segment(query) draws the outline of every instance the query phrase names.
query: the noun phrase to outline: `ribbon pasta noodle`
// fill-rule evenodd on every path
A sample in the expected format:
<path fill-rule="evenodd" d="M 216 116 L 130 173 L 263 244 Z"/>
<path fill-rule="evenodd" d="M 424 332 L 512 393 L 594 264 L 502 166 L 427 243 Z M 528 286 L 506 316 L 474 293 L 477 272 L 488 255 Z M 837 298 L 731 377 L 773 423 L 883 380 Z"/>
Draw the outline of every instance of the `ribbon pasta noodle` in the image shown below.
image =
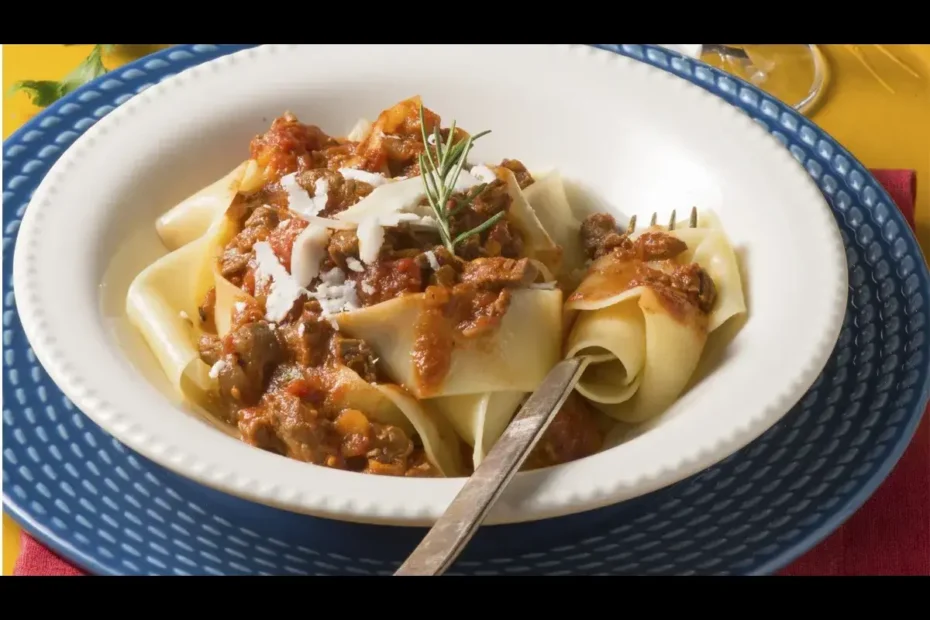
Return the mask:
<path fill-rule="evenodd" d="M 481 463 L 524 401 L 562 356 L 591 355 L 588 370 L 527 461 L 525 468 L 546 467 L 582 458 L 602 449 L 606 420 L 640 421 L 660 413 L 680 395 L 698 362 L 708 333 L 745 308 L 735 255 L 718 221 L 708 213 L 695 229 L 621 234 L 608 214 L 582 217 L 572 211 L 558 171 L 533 175 L 519 160 L 477 164 L 467 159 L 472 143 L 481 136 L 448 124 L 414 96 L 383 111 L 374 121 L 360 120 L 345 137 L 333 137 L 287 113 L 251 142 L 249 156 L 225 175 L 165 212 L 155 224 L 168 253 L 141 272 L 131 284 L 126 301 L 127 317 L 143 336 L 176 392 L 196 403 L 250 445 L 307 463 L 369 474 L 428 477 L 466 475 Z M 641 250 L 660 246 L 677 250 L 665 257 L 645 256 Z"/>

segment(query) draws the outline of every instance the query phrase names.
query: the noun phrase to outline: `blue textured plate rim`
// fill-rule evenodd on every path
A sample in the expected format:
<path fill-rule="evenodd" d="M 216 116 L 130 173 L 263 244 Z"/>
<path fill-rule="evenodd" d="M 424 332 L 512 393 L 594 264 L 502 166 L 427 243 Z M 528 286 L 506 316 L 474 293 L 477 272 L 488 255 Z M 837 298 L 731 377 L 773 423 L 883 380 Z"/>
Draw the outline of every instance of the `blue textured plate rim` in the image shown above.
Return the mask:
<path fill-rule="evenodd" d="M 920 416 L 912 410 L 899 438 L 890 448 L 882 463 L 848 500 L 836 508 L 829 517 L 816 528 L 755 569 L 751 574 L 771 574 L 786 566 L 811 549 L 835 531 L 861 507 L 885 480 L 900 460 L 909 445 L 922 419 L 930 393 L 930 374 L 925 374 L 919 397 Z M 595 47 L 648 64 L 696 85 L 743 111 L 733 93 L 723 93 L 713 80 L 708 85 L 699 79 L 675 70 L 674 59 L 679 59 L 703 68 L 711 75 L 724 77 L 739 86 L 739 90 L 747 89 L 774 103 L 781 114 L 785 113 L 797 117 L 815 128 L 837 151 L 861 171 L 877 191 L 879 199 L 891 205 L 895 204 L 886 190 L 860 161 L 817 124 L 745 81 L 669 49 L 652 45 L 591 44 Z M 14 518 L 25 531 L 76 566 L 92 574 L 117 574 L 100 564 L 92 555 L 84 553 L 46 528 L 3 489 L 4 510 Z M 27 133 L 38 128 L 44 116 L 54 114 L 61 108 L 79 99 L 83 93 L 96 87 L 106 80 L 106 76 L 102 76 L 59 100 L 32 118 L 4 141 L 4 151 L 8 144 L 22 141 Z M 180 48 L 173 46 L 148 55 L 120 67 L 122 71 L 141 66 L 154 60 L 168 57 Z M 256 46 L 252 45 L 216 45 L 216 52 L 204 55 L 200 63 L 189 64 L 185 68 Z M 912 228 L 905 224 L 900 235 L 917 255 L 924 257 Z M 930 281 L 925 260 L 921 266 L 922 285 L 926 290 Z M 662 57 L 672 59 L 671 63 Z"/>
<path fill-rule="evenodd" d="M 919 425 L 924 418 L 930 395 L 930 373 L 927 373 L 921 389 L 921 413 L 917 415 L 912 414 L 898 442 L 892 446 L 886 458 L 873 474 L 847 502 L 822 524 L 782 553 L 757 568 L 755 574 L 772 574 L 784 568 L 816 546 L 835 532 L 862 507 L 888 477 L 909 447 Z M 783 111 L 801 117 L 808 123 L 812 125 L 855 165 L 864 170 L 879 192 L 881 199 L 898 209 L 895 202 L 882 184 L 878 182 L 865 165 L 829 133 L 811 119 L 802 115 L 786 104 L 766 93 L 767 97 L 776 103 Z M 643 53 L 636 54 L 631 46 L 620 44 L 592 44 L 597 48 L 621 54 L 667 71 L 703 88 L 708 92 L 732 104 L 731 100 L 718 90 L 709 88 L 698 80 L 681 74 Z M 738 77 L 721 71 L 702 61 L 688 57 L 668 48 L 661 48 L 662 53 L 670 57 L 684 59 L 707 68 L 715 75 L 725 75 L 741 87 L 761 92 L 757 87 Z M 906 224 L 903 234 L 919 255 L 924 256 L 913 228 Z M 925 261 L 923 270 L 925 287 L 930 279 Z M 654 50 L 659 47 L 655 45 L 637 46 L 647 50 Z M 851 298 L 846 304 L 853 304 Z"/>

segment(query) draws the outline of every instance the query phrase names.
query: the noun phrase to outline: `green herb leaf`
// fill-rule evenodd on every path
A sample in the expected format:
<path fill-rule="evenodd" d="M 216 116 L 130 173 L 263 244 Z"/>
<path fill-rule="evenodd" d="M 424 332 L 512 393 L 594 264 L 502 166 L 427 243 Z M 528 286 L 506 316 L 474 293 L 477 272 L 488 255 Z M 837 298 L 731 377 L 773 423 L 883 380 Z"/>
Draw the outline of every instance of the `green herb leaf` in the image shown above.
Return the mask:
<path fill-rule="evenodd" d="M 419 116 L 424 152 L 418 159 L 427 199 L 438 221 L 441 240 L 448 251 L 454 255 L 456 245 L 471 236 L 480 233 L 489 228 L 503 217 L 504 212 L 499 213 L 475 228 L 465 232 L 452 239 L 449 226 L 449 218 L 459 212 L 472 202 L 487 184 L 481 184 L 476 191 L 466 192 L 464 198 L 452 197 L 453 191 L 474 141 L 491 132 L 486 131 L 470 136 L 462 142 L 455 143 L 455 121 L 451 126 L 448 143 L 443 145 L 438 127 L 434 127 L 435 155 L 431 151 L 426 131 L 424 114 L 422 104 L 419 110 Z M 450 208 L 450 201 L 455 205 Z"/>
<path fill-rule="evenodd" d="M 8 97 L 19 91 L 25 91 L 30 97 L 32 104 L 41 107 L 46 107 L 61 97 L 60 87 L 60 83 L 56 81 L 44 80 L 39 81 L 29 80 L 25 80 L 14 83 L 8 91 Z"/>
<path fill-rule="evenodd" d="M 102 49 L 102 45 L 96 45 L 88 56 L 71 72 L 61 81 L 61 97 L 75 90 L 81 86 L 107 73 L 107 68 L 103 65 L 101 57 Z"/>
<path fill-rule="evenodd" d="M 59 82 L 51 80 L 25 80 L 13 84 L 8 94 L 11 95 L 21 90 L 28 93 L 33 104 L 40 107 L 46 107 L 83 85 L 106 73 L 108 69 L 102 64 L 101 54 L 104 48 L 113 46 L 101 45 L 96 45 L 88 56 L 73 70 Z"/>
<path fill-rule="evenodd" d="M 479 234 L 490 228 L 506 215 L 506 212 L 501 211 L 473 229 L 463 233 L 456 237 L 453 242 L 453 246 L 457 245 L 468 238 L 473 235 Z"/>

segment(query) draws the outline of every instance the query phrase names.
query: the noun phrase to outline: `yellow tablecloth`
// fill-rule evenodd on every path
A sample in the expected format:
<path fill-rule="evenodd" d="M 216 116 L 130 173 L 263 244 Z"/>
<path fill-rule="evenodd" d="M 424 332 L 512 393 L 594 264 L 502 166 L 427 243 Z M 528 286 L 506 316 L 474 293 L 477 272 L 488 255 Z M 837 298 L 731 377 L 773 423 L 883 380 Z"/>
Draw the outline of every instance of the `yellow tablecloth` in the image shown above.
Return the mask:
<path fill-rule="evenodd" d="M 873 168 L 905 168 L 918 170 L 918 199 L 916 213 L 918 236 L 925 253 L 930 247 L 930 45 L 903 45 L 887 46 L 898 58 L 921 75 L 918 80 L 872 46 L 862 46 L 863 54 L 893 92 L 884 87 L 844 46 L 824 46 L 832 71 L 831 83 L 822 103 L 812 116 L 813 120 L 838 140 L 867 166 Z M 89 53 L 91 45 L 4 45 L 3 56 L 3 136 L 4 140 L 37 112 L 23 93 L 10 97 L 5 95 L 13 83 L 20 80 L 61 79 Z M 3 520 L 3 574 L 11 574 L 19 547 L 19 529 L 13 520 L 4 513 Z M 156 46 L 129 46 L 104 59 L 106 66 L 111 69 L 153 50 Z"/>

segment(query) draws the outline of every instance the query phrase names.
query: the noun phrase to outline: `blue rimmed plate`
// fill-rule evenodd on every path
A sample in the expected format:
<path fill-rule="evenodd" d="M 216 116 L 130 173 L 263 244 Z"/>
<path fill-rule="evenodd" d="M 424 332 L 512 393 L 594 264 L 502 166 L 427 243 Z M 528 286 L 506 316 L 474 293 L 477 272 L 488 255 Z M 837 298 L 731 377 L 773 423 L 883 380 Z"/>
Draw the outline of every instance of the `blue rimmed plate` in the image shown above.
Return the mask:
<path fill-rule="evenodd" d="M 616 506 L 548 521 L 483 529 L 456 568 L 460 572 L 763 572 L 789 560 L 829 531 L 874 488 L 906 445 L 927 399 L 922 304 L 926 290 L 926 270 L 915 241 L 885 193 L 848 153 L 808 122 L 756 90 L 706 66 L 651 47 L 636 46 L 615 50 L 685 77 L 748 112 L 788 146 L 810 172 L 833 207 L 844 235 L 850 272 L 850 306 L 836 350 L 821 377 L 793 411 L 752 445 L 699 475 L 661 491 Z M 22 336 L 7 287 L 4 343 L 8 369 L 4 388 L 17 399 L 4 412 L 6 436 L 4 488 L 6 502 L 28 528 L 95 572 L 390 572 L 422 535 L 422 531 L 349 524 L 300 516 L 249 503 L 198 486 L 125 451 L 68 404 L 36 364 Z M 10 195 L 4 194 L 5 260 L 9 266 L 19 209 L 57 155 L 91 124 L 143 84 L 231 50 L 192 45 L 165 51 L 127 67 L 55 105 L 5 144 L 5 171 Z"/>

